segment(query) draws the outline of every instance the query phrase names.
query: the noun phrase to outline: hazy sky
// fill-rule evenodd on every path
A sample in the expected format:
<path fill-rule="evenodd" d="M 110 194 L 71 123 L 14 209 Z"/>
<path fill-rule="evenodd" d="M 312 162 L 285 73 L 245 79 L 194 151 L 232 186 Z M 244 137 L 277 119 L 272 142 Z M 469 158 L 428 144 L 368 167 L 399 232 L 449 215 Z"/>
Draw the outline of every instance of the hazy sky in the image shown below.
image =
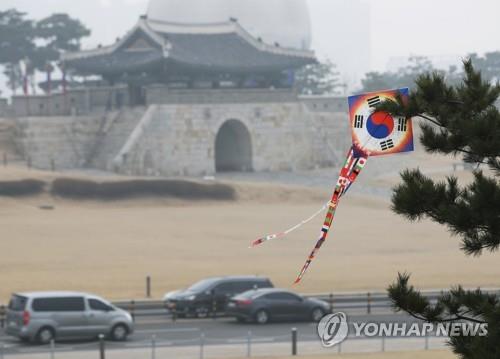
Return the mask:
<path fill-rule="evenodd" d="M 320 56 L 326 56 L 333 59 L 340 57 L 346 59 L 358 57 L 355 43 L 342 49 L 336 48 L 336 38 L 345 37 L 342 27 L 349 27 L 349 31 L 355 31 L 360 20 L 353 14 L 343 15 L 338 2 L 348 4 L 352 1 L 361 2 L 370 8 L 369 26 L 370 32 L 370 58 L 367 67 L 364 71 L 375 70 L 385 70 L 390 57 L 405 56 L 412 54 L 433 56 L 438 55 L 451 55 L 457 58 L 468 53 L 500 50 L 500 26 L 498 18 L 500 14 L 500 0 L 476 0 L 472 1 L 452 0 L 309 0 L 313 26 L 314 48 Z M 15 7 L 29 13 L 31 17 L 39 18 L 54 12 L 67 12 L 79 18 L 93 30 L 92 38 L 85 42 L 85 46 L 94 46 L 99 43 L 105 44 L 113 41 L 117 36 L 121 36 L 136 23 L 138 15 L 146 12 L 148 0 L 0 0 L 0 10 Z M 343 19 L 341 27 L 338 21 L 339 17 Z"/>
<path fill-rule="evenodd" d="M 434 56 L 439 55 L 464 55 L 471 52 L 480 52 L 500 50 L 500 25 L 498 20 L 500 13 L 500 0 L 476 0 L 472 1 L 456 0 L 363 0 L 370 8 L 371 50 L 371 69 L 384 70 L 390 57 L 399 56 L 407 56 L 411 54 Z M 309 0 L 312 16 L 316 48 L 321 53 L 334 57 L 334 53 L 329 50 L 336 37 L 343 35 L 329 33 L 329 19 L 336 10 L 331 0 Z M 345 52 L 351 52 L 355 57 L 355 45 L 351 48 L 346 48 Z M 356 19 L 352 18 L 352 26 L 356 26 Z M 347 3 L 351 0 L 339 0 Z"/>

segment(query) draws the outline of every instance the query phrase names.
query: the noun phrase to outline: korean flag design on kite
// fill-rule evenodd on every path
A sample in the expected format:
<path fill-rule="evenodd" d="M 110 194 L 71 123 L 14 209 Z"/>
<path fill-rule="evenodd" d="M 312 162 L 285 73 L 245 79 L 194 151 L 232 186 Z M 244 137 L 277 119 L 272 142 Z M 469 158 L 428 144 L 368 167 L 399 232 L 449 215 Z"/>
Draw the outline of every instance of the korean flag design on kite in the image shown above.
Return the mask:
<path fill-rule="evenodd" d="M 294 283 L 299 283 L 303 278 L 312 262 L 316 258 L 332 227 L 338 205 L 349 189 L 354 183 L 365 166 L 369 157 L 390 154 L 413 151 L 414 147 L 413 136 L 413 131 L 411 119 L 394 117 L 387 113 L 375 110 L 377 105 L 386 100 L 395 100 L 399 94 L 405 102 L 408 98 L 410 92 L 406 89 L 392 90 L 353 96 L 348 99 L 349 105 L 353 144 L 349 150 L 343 167 L 340 172 L 331 200 L 321 209 L 310 217 L 302 221 L 298 224 L 283 232 L 264 236 L 252 242 L 252 248 L 273 239 L 283 238 L 288 234 L 298 229 L 312 220 L 324 210 L 328 209 L 320 234 L 313 249 Z"/>
<path fill-rule="evenodd" d="M 380 92 L 363 94 L 349 97 L 349 111 L 353 145 L 356 153 L 363 156 L 377 156 L 405 152 L 409 152 L 414 150 L 413 134 L 413 129 L 411 120 L 403 117 L 394 117 L 385 112 L 375 112 L 374 109 L 377 105 L 386 100 L 395 100 L 398 93 L 404 100 L 408 99 L 409 91 L 407 87 L 403 89 L 384 91 Z"/>

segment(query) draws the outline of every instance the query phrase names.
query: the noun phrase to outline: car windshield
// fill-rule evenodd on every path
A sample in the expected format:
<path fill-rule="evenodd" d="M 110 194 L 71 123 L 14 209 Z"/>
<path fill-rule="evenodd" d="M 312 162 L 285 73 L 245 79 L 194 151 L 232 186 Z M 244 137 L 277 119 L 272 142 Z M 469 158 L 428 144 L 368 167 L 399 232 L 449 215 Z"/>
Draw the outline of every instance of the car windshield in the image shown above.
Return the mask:
<path fill-rule="evenodd" d="M 9 305 L 9 309 L 13 311 L 22 311 L 24 310 L 26 306 L 27 298 L 22 296 L 14 295 L 11 299 Z"/>
<path fill-rule="evenodd" d="M 252 290 L 247 291 L 238 295 L 237 297 L 239 298 L 246 299 L 252 299 L 262 295 L 262 291 L 252 289 Z"/>
<path fill-rule="evenodd" d="M 187 289 L 187 291 L 196 292 L 200 292 L 208 290 L 216 281 L 215 279 L 205 279 L 194 284 Z"/>

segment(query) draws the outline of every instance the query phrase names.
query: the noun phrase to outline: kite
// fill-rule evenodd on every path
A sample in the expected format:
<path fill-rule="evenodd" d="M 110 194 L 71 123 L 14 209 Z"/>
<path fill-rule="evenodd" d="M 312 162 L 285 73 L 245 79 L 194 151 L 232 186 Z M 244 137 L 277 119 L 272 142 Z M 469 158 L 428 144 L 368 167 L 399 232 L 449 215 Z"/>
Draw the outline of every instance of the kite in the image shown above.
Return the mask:
<path fill-rule="evenodd" d="M 255 247 L 272 240 L 281 239 L 311 221 L 325 210 L 327 211 L 319 237 L 313 249 L 301 270 L 294 283 L 299 283 L 302 279 L 324 243 L 332 226 L 335 215 L 340 199 L 346 194 L 365 166 L 369 157 L 393 154 L 413 151 L 414 147 L 412 122 L 410 118 L 402 117 L 394 117 L 387 112 L 375 111 L 376 106 L 387 100 L 395 101 L 399 97 L 404 101 L 408 100 L 409 93 L 408 88 L 392 90 L 369 93 L 348 97 L 349 109 L 349 116 L 352 138 L 352 146 L 349 150 L 341 170 L 332 196 L 329 202 L 311 216 L 285 231 L 265 236 L 253 241 L 250 247 Z"/>
<path fill-rule="evenodd" d="M 356 152 L 366 156 L 375 156 L 386 155 L 405 152 L 410 152 L 414 150 L 412 120 L 404 117 L 395 117 L 385 112 L 379 111 L 375 113 L 373 109 L 382 102 L 388 100 L 395 101 L 398 95 L 406 102 L 410 92 L 406 89 L 402 89 L 375 93 L 371 93 L 348 97 L 353 147 Z"/>

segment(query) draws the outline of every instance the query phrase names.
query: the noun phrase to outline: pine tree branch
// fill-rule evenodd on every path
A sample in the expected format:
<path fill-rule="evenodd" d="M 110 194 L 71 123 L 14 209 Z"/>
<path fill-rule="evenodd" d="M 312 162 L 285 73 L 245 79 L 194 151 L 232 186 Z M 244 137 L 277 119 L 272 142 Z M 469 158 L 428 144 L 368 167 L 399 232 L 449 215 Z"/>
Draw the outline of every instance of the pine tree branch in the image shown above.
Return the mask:
<path fill-rule="evenodd" d="M 399 310 L 403 311 L 409 315 L 414 318 L 425 322 L 429 322 L 428 318 L 425 317 L 421 315 L 419 315 L 411 311 L 412 310 L 398 308 L 396 305 L 396 309 Z"/>
<path fill-rule="evenodd" d="M 429 318 L 424 315 L 420 315 L 408 309 L 406 309 L 396 308 L 403 311 L 412 317 L 416 319 L 430 323 L 432 322 L 435 323 L 450 323 L 460 321 L 466 321 L 474 323 L 481 324 L 488 323 L 485 321 L 481 320 L 467 316 L 463 315 L 457 315 L 453 317 L 447 318 L 441 318 L 438 320 Z"/>
<path fill-rule="evenodd" d="M 500 229 L 498 209 L 500 205 L 500 185 L 496 180 L 485 177 L 480 172 L 476 172 L 474 182 L 466 188 L 459 188 L 457 178 L 451 177 L 445 182 L 435 182 L 430 178 L 424 175 L 418 170 L 402 172 L 403 183 L 394 189 L 392 200 L 392 209 L 397 213 L 404 216 L 413 221 L 426 217 L 449 228 L 452 234 L 460 236 L 462 240 L 462 249 L 468 255 L 480 255 L 485 248 L 492 252 L 497 250 L 500 246 Z"/>
<path fill-rule="evenodd" d="M 477 319 L 471 317 L 460 315 L 459 315 L 454 318 L 451 318 L 447 320 L 443 320 L 443 323 L 448 322 L 466 321 L 479 324 L 483 324 L 487 323 L 486 321 Z"/>
<path fill-rule="evenodd" d="M 418 170 L 402 172 L 403 183 L 395 188 L 392 200 L 393 211 L 414 221 L 426 217 L 437 223 L 447 226 L 451 233 L 462 237 L 462 250 L 468 255 L 480 255 L 484 250 L 495 251 L 500 248 L 500 182 L 497 178 L 500 174 L 500 111 L 495 105 L 500 96 L 500 86 L 494 86 L 483 80 L 480 72 L 474 70 L 471 61 L 465 61 L 464 66 L 464 78 L 461 84 L 451 86 L 447 84 L 444 77 L 436 73 L 423 75 L 416 80 L 416 88 L 405 103 L 401 100 L 384 102 L 380 108 L 394 116 L 419 117 L 424 120 L 421 125 L 422 133 L 420 139 L 428 153 L 461 154 L 465 162 L 478 165 L 474 174 L 474 181 L 466 187 L 459 187 L 457 178 L 449 177 L 446 181 L 436 182 L 425 176 Z M 436 303 L 432 303 L 409 283 L 410 275 L 400 274 L 397 281 L 387 289 L 395 310 L 406 312 L 414 318 L 432 323 L 463 322 L 488 325 L 487 336 L 471 336 L 463 335 L 450 337 L 450 344 L 455 352 L 463 359 L 500 359 L 500 301 L 496 294 L 482 293 L 479 289 L 475 291 L 465 291 L 460 286 L 439 297 Z M 493 176 L 485 176 L 478 170 L 481 164 L 487 165 L 493 172 Z"/>
<path fill-rule="evenodd" d="M 484 324 L 488 322 L 478 318 L 486 316 L 484 310 L 480 308 L 483 302 L 471 302 L 471 298 L 475 300 L 477 296 L 483 301 L 482 292 L 465 292 L 463 289 L 453 290 L 448 293 L 444 294 L 438 299 L 436 304 L 431 305 L 430 301 L 413 287 L 409 285 L 410 276 L 407 274 L 399 274 L 397 281 L 388 288 L 389 296 L 393 303 L 394 308 L 398 311 L 403 311 L 412 317 L 419 320 L 431 323 L 446 323 L 462 321 L 479 324 Z M 497 305 L 494 301 L 493 305 Z"/>
<path fill-rule="evenodd" d="M 475 163 L 480 164 L 487 165 L 492 168 L 500 169 L 500 162 L 496 156 L 486 156 L 487 160 L 483 159 L 475 158 L 474 161 Z M 438 121 L 433 118 L 423 114 L 418 114 L 414 117 L 419 117 L 441 128 L 448 128 Z M 461 153 L 473 157 L 477 157 L 477 153 L 460 147 L 455 147 L 451 149 L 453 153 L 454 152 Z"/>
<path fill-rule="evenodd" d="M 438 126 L 442 128 L 446 128 L 442 124 L 428 116 L 421 114 L 419 114 L 415 117 L 420 117 Z"/>

